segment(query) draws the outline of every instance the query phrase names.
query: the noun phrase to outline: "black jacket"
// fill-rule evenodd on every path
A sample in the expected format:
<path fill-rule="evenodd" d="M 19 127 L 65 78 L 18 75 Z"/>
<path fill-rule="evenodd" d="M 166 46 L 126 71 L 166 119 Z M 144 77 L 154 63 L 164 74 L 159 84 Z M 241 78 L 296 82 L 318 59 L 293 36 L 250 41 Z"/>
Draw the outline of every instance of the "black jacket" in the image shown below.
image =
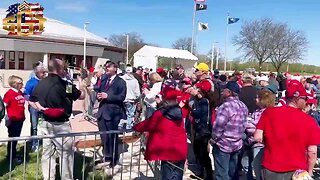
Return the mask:
<path fill-rule="evenodd" d="M 209 106 L 209 102 L 207 99 L 203 98 L 202 99 L 194 98 L 193 101 L 194 101 L 192 107 L 191 115 L 194 119 L 195 139 L 211 138 L 212 124 L 212 113 Z"/>
<path fill-rule="evenodd" d="M 100 86 L 98 82 L 100 81 L 101 82 L 107 82 L 108 78 L 109 77 L 105 74 L 104 74 L 99 78 L 98 79 L 95 85 L 93 85 L 93 87 L 94 91 L 98 92 L 102 92 L 101 91 L 100 87 L 102 87 L 100 82 Z"/>
<path fill-rule="evenodd" d="M 126 95 L 127 88 L 126 86 L 126 82 L 121 78 L 117 75 L 110 84 L 108 89 L 106 88 L 107 84 L 109 78 L 101 79 L 101 83 L 100 85 L 99 92 L 104 92 L 108 94 L 108 95 L 107 99 L 102 100 L 99 105 L 99 109 L 97 115 L 97 119 L 102 119 L 108 121 L 120 121 L 120 119 L 125 119 L 126 117 L 124 107 L 124 102 Z"/>
<path fill-rule="evenodd" d="M 57 119 L 50 119 L 49 117 L 45 117 L 46 120 L 54 122 L 61 122 L 68 121 L 69 118 L 72 112 L 72 109 L 73 101 L 77 100 L 80 96 L 82 92 L 78 90 L 75 85 L 71 84 L 71 83 L 60 78 L 58 75 L 54 74 L 49 74 L 46 78 L 40 81 L 38 85 L 33 91 L 33 92 L 29 98 L 30 102 L 39 102 L 43 107 L 48 108 L 63 108 L 64 110 L 64 115 L 61 117 Z M 67 94 L 66 89 L 68 85 L 72 86 L 72 92 Z"/>

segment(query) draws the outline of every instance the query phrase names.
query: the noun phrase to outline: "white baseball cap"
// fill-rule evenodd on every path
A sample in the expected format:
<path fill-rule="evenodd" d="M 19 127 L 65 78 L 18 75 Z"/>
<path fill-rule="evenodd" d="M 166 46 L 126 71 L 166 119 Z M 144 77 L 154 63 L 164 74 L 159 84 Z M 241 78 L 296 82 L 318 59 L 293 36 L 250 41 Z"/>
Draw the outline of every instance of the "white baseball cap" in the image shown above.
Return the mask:
<path fill-rule="evenodd" d="M 127 67 L 126 70 L 127 73 L 132 73 L 133 72 L 133 68 L 131 67 Z"/>
<path fill-rule="evenodd" d="M 266 76 L 262 76 L 258 78 L 258 82 L 263 81 L 269 81 L 269 78 Z"/>

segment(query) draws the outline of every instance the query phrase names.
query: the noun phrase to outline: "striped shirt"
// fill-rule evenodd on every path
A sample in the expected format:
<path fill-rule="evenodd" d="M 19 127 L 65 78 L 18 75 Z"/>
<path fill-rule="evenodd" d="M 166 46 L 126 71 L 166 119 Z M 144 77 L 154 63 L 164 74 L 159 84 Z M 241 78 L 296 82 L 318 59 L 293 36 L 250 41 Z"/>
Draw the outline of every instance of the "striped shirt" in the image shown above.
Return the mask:
<path fill-rule="evenodd" d="M 248 116 L 246 124 L 246 131 L 248 136 L 248 143 L 250 144 L 255 143 L 255 141 L 253 137 L 254 133 L 256 130 L 256 126 L 260 119 L 262 114 L 265 109 L 264 107 L 263 109 L 259 109 L 255 111 L 255 112 L 250 115 L 252 116 Z M 252 146 L 254 147 L 263 147 L 263 144 L 259 143 L 257 143 Z"/>

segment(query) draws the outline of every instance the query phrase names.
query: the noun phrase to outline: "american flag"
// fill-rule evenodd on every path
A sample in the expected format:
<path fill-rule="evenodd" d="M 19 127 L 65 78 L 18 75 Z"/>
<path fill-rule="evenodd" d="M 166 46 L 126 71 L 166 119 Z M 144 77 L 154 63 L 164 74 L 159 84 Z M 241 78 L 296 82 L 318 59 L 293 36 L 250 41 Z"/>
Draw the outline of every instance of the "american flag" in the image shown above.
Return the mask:
<path fill-rule="evenodd" d="M 9 12 L 8 13 L 6 16 L 6 18 L 10 16 L 16 15 L 18 12 L 18 8 L 20 4 L 18 3 L 10 6 L 9 6 L 8 10 L 5 12 Z"/>
<path fill-rule="evenodd" d="M 29 31 L 29 27 L 32 23 L 33 25 L 33 34 L 41 34 L 41 32 L 39 30 L 39 19 L 34 16 L 37 15 L 41 17 L 43 17 L 43 7 L 41 7 L 41 5 L 37 3 L 38 4 L 26 3 L 24 2 L 21 4 L 18 3 L 10 6 L 9 7 L 7 11 L 8 13 L 6 17 L 6 18 L 14 16 L 14 23 L 20 23 L 21 25 L 21 32 L 26 33 L 30 32 Z M 29 13 L 23 13 L 21 16 L 21 22 L 17 22 L 17 13 L 22 11 L 23 10 Z M 18 24 L 15 24 L 15 32 L 9 32 L 9 34 L 17 34 L 17 30 Z"/>

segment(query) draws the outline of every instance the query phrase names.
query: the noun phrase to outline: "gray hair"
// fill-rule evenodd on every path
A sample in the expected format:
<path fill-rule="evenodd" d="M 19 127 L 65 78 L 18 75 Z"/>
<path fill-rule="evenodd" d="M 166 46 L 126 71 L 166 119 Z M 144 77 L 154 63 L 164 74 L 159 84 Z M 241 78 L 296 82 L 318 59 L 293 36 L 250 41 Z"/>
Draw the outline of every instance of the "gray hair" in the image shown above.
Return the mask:
<path fill-rule="evenodd" d="M 36 72 L 45 71 L 46 71 L 46 68 L 42 62 L 39 62 L 39 66 L 38 64 L 34 69 L 35 74 Z"/>
<path fill-rule="evenodd" d="M 104 72 L 105 74 L 105 71 L 103 67 L 98 67 L 95 71 L 95 72 L 99 72 L 103 74 Z"/>

